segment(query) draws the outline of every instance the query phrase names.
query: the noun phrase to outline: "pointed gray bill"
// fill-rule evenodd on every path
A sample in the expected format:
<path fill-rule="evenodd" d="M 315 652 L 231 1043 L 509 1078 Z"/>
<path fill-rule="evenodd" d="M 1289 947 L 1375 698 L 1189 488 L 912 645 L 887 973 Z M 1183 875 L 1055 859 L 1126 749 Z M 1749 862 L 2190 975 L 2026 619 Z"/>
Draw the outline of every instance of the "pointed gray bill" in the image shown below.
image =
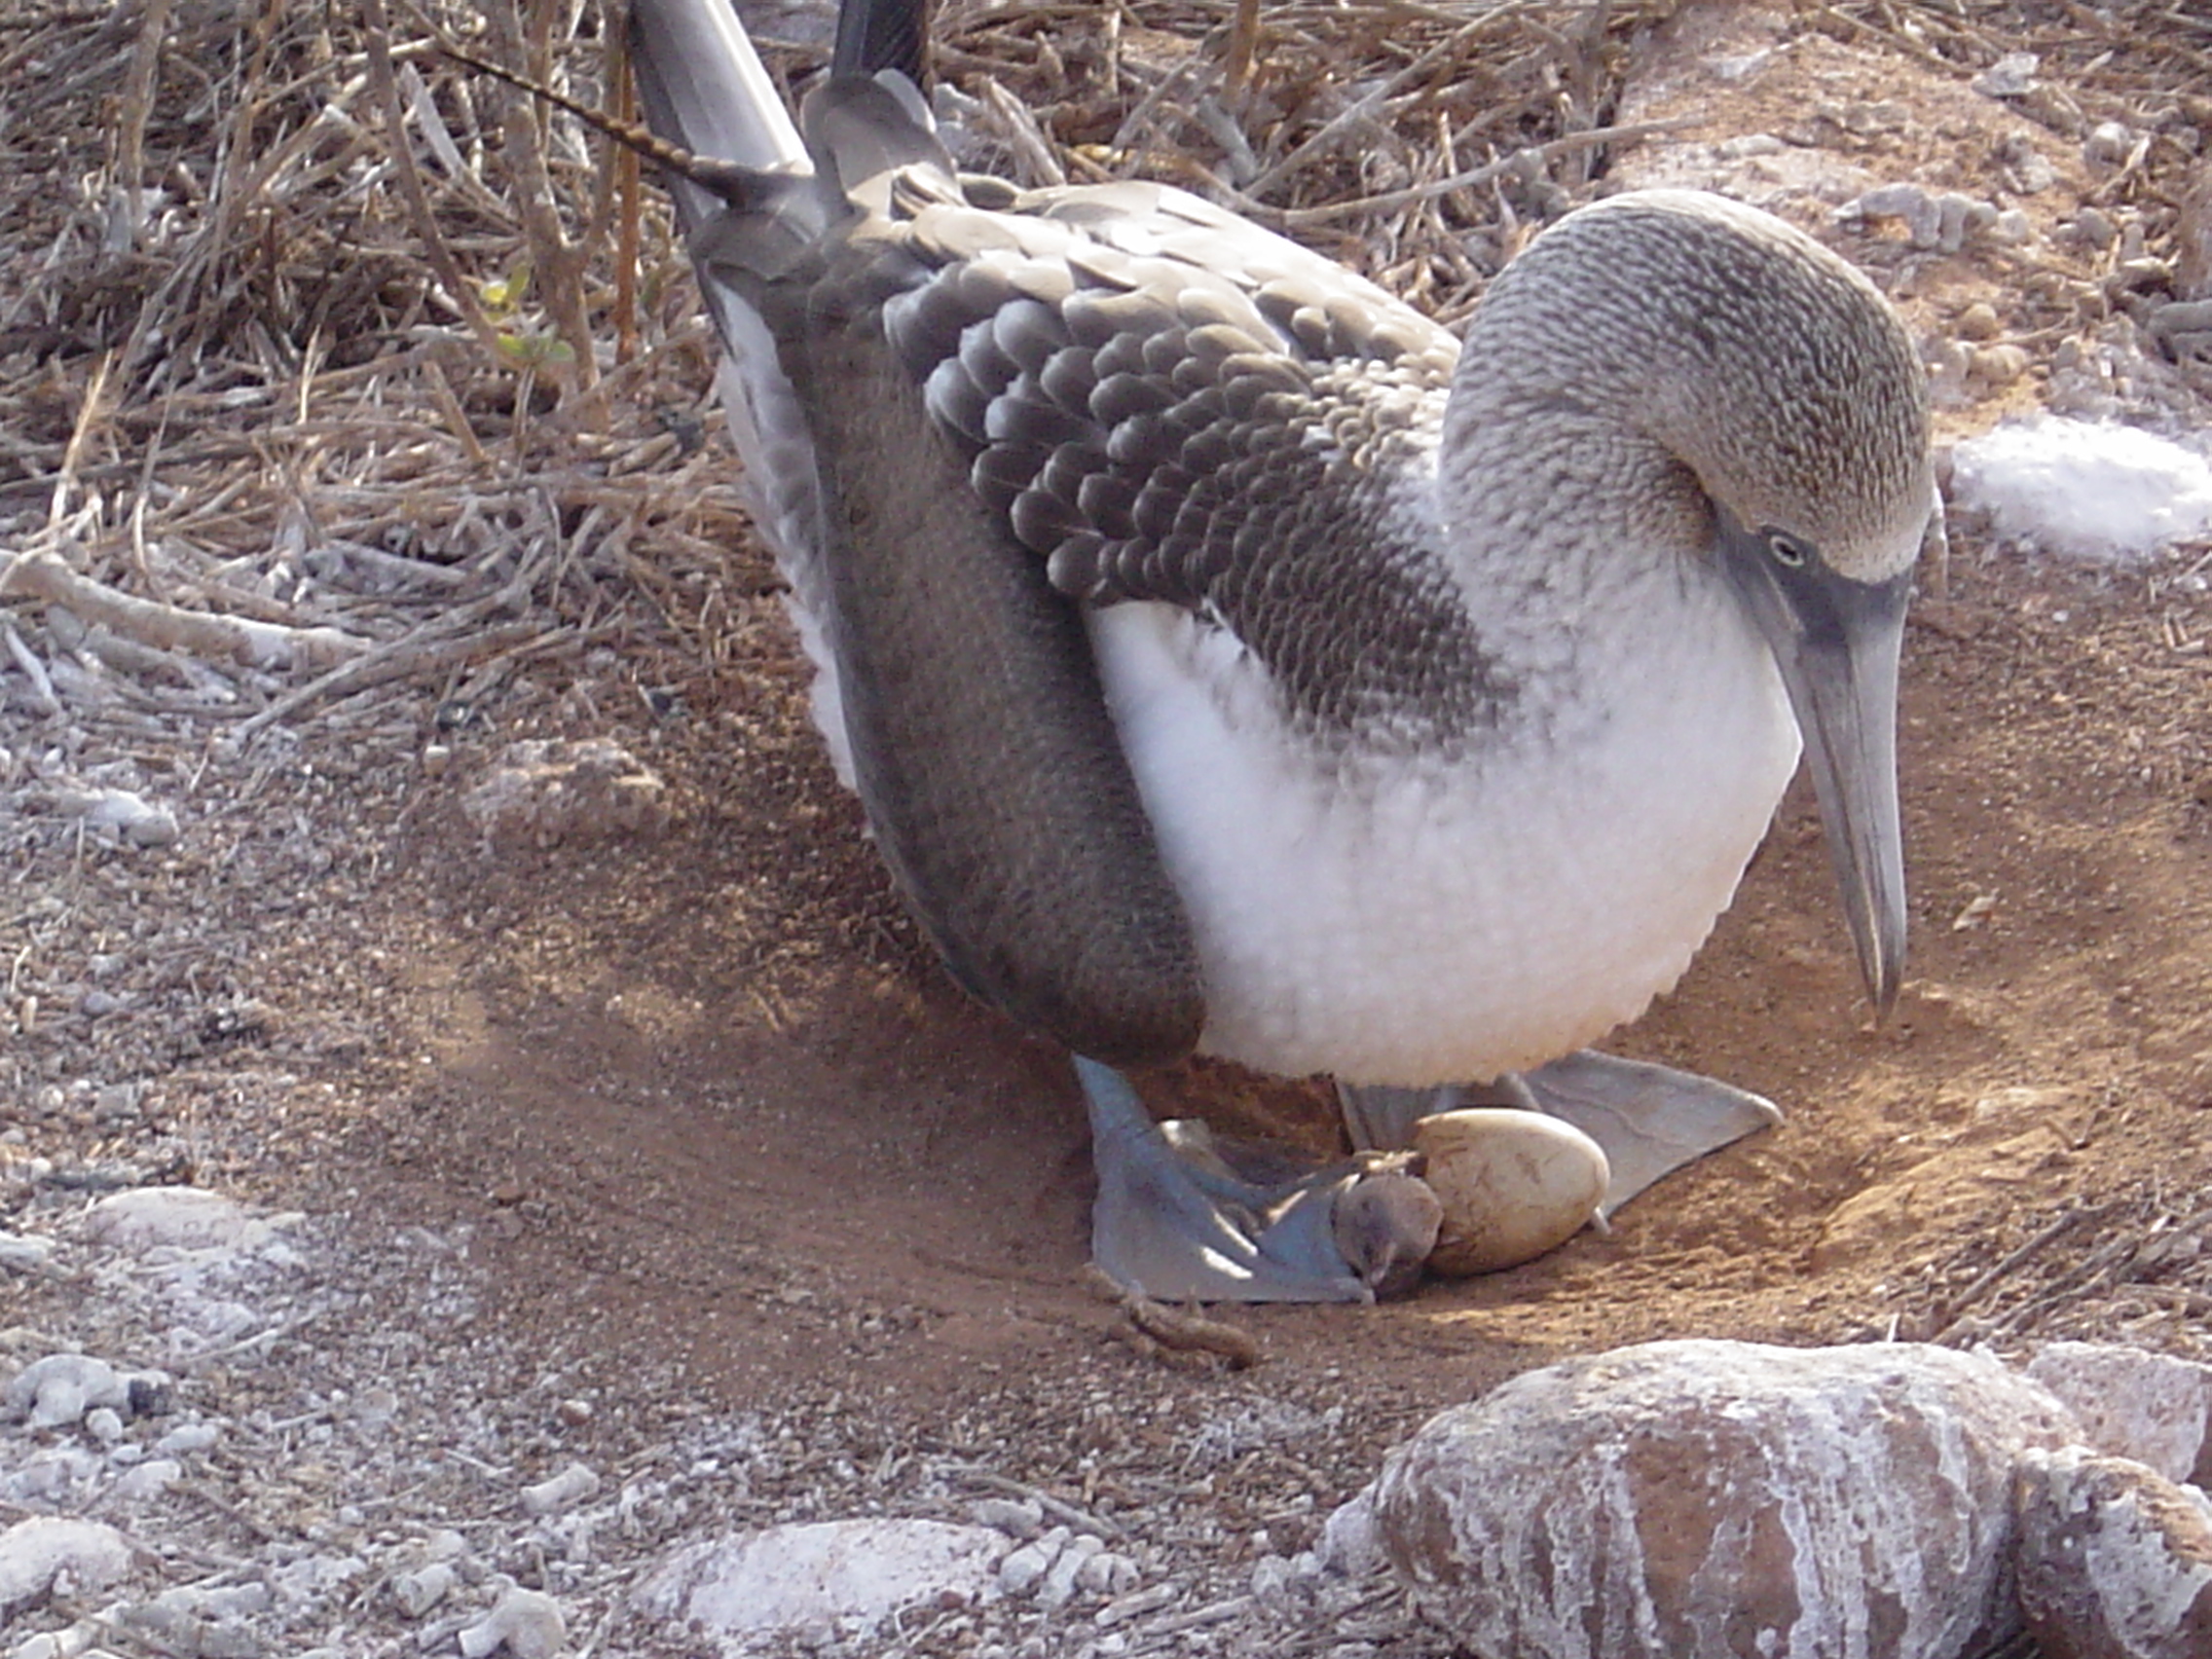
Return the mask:
<path fill-rule="evenodd" d="M 1899 662 L 1911 571 L 1880 583 L 1859 582 L 1838 574 L 1808 545 L 1782 533 L 1751 531 L 1723 522 L 1722 570 L 1778 661 L 1812 768 L 1827 842 L 1865 984 L 1878 1014 L 1888 1014 L 1901 983 L 1906 945 L 1906 901 L 1898 794 L 1896 728 Z"/>

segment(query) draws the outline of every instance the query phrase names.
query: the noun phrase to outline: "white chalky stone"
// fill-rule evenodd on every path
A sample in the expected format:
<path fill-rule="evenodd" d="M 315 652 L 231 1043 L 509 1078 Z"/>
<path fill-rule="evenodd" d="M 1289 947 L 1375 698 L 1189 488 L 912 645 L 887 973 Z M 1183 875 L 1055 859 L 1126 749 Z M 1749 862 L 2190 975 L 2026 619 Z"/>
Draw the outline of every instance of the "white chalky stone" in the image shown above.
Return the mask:
<path fill-rule="evenodd" d="M 648 1576 L 634 1599 L 649 1617 L 694 1621 L 712 1630 L 734 1634 L 830 1628 L 848 1618 L 868 1626 L 902 1608 L 949 1595 L 979 1602 L 996 1593 L 995 1572 L 1009 1540 L 994 1529 L 920 1520 L 866 1519 L 782 1526 L 682 1547 Z"/>
<path fill-rule="evenodd" d="M 2020 1598 L 2043 1652 L 2071 1659 L 2203 1659 L 2212 1652 L 2212 1508 L 2200 1493 L 2168 1480 L 2143 1463 L 2076 1447 L 2024 1455 L 2020 1471 L 2017 1552 Z"/>
<path fill-rule="evenodd" d="M 129 1572 L 133 1558 L 126 1537 L 114 1528 L 101 1523 L 70 1518 L 39 1516 L 20 1521 L 0 1532 L 0 1621 L 58 1588 L 77 1599 L 115 1583 Z"/>
<path fill-rule="evenodd" d="M 1731 1342 L 1658 1343 L 1561 1364 L 1511 1381 L 1478 1403 L 1445 1412 L 1390 1455 L 1366 1498 L 1383 1553 L 1424 1610 L 1475 1652 L 1530 1659 L 1954 1659 L 2019 1624 L 2009 1552 L 2013 1470 L 2023 1451 L 2074 1442 L 2078 1428 L 2050 1394 L 1993 1360 L 1933 1346 L 1893 1345 L 1792 1350 Z"/>
<path fill-rule="evenodd" d="M 2205 1487 L 2212 1473 L 2212 1367 L 2122 1345 L 2061 1342 L 2045 1346 L 2025 1368 L 2028 1376 L 2043 1384 L 2067 1405 L 2083 1427 L 2084 1443 L 2103 1453 L 2146 1463 L 2169 1479 Z"/>

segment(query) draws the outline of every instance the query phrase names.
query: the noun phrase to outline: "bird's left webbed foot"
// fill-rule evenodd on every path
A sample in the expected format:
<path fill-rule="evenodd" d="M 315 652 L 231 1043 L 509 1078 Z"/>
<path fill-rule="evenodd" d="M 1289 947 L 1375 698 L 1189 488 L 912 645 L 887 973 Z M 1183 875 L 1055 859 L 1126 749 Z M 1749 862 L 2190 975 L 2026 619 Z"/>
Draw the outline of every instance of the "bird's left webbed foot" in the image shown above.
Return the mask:
<path fill-rule="evenodd" d="M 1763 1097 L 1699 1075 L 1649 1062 L 1631 1060 L 1584 1050 L 1526 1072 L 1506 1074 L 1493 1083 L 1419 1089 L 1339 1086 L 1346 1122 L 1355 1146 L 1382 1148 L 1412 1146 L 1415 1124 L 1422 1117 L 1462 1108 L 1505 1106 L 1539 1111 L 1566 1122 L 1589 1135 L 1605 1154 L 1609 1178 L 1595 1218 L 1601 1222 L 1671 1171 L 1783 1120 L 1779 1108 Z"/>
<path fill-rule="evenodd" d="M 1124 1078 L 1110 1068 L 1078 1056 L 1075 1065 L 1088 1102 L 1099 1189 L 1093 1215 L 1092 1259 L 1119 1285 L 1161 1301 L 1367 1302 L 1411 1288 L 1435 1239 L 1440 1215 L 1433 1195 L 1396 1158 L 1367 1154 L 1290 1180 L 1249 1180 L 1221 1157 L 1200 1125 L 1160 1125 L 1150 1117 Z"/>

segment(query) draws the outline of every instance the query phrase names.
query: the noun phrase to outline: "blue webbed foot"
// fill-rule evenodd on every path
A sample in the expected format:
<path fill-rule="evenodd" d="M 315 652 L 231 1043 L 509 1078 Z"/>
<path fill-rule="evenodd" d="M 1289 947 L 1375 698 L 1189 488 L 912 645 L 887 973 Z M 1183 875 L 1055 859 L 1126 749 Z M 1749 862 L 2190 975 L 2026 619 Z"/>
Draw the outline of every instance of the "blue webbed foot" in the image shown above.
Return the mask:
<path fill-rule="evenodd" d="M 1172 1136 L 1155 1123 L 1120 1073 L 1079 1056 L 1074 1062 L 1088 1104 L 1099 1188 L 1093 1218 L 1093 1261 L 1122 1287 L 1163 1301 L 1365 1302 L 1411 1287 L 1435 1238 L 1439 1214 L 1433 1195 L 1396 1160 L 1349 1160 L 1299 1179 L 1268 1185 L 1245 1180 L 1215 1154 L 1201 1128 L 1179 1126 Z"/>

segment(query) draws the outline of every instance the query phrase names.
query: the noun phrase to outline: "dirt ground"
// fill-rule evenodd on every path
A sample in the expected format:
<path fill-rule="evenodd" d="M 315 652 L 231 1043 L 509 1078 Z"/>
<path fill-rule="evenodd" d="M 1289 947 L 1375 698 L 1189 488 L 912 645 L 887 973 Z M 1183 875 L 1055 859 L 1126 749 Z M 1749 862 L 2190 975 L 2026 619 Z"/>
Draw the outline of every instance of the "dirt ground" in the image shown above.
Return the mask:
<path fill-rule="evenodd" d="M 2212 1359 L 2212 549 L 2188 545 L 2126 571 L 2064 564 L 1956 525 L 1947 571 L 1928 572 L 1907 635 L 1900 734 L 1913 950 L 1898 1011 L 1877 1028 L 1863 1003 L 1808 789 L 1799 781 L 1736 901 L 1681 985 L 1611 1047 L 1725 1078 L 1781 1102 L 1787 1123 L 1663 1183 L 1617 1219 L 1533 1265 L 1375 1308 L 1238 1310 L 1265 1356 L 1251 1374 L 1169 1370 L 1117 1339 L 1122 1316 L 1085 1281 L 1089 1175 L 1082 1112 L 1064 1056 L 962 998 L 901 910 L 807 722 L 804 672 L 756 552 L 700 579 L 628 585 L 620 560 L 580 571 L 590 645 L 273 724 L 241 746 L 218 722 L 104 720 L 38 708 L 6 659 L 4 872 L 10 1216 L 55 1200 L 54 1176 L 188 1180 L 374 1229 L 418 1226 L 466 1238 L 484 1333 L 600 1402 L 603 1419 L 646 1413 L 671 1378 L 719 1409 L 840 1414 L 889 1445 L 1027 1444 L 1027 1476 L 1093 1496 L 1099 1476 L 1077 1402 L 1100 1390 L 1193 1404 L 1232 1386 L 1346 1414 L 1301 1456 L 1320 1508 L 1275 1519 L 1292 1543 L 1421 1415 L 1556 1355 L 1689 1334 L 1803 1344 L 1914 1336 L 2001 1347 L 2087 1334 Z M 2082 144 L 1881 39 L 1841 40 L 1788 23 L 1745 42 L 1697 24 L 1658 35 L 1631 100 L 1637 120 L 1694 110 L 1703 125 L 1630 156 L 1623 167 L 1731 166 L 1705 139 L 1772 130 L 1839 167 L 2022 203 L 2038 224 L 2038 253 L 1908 251 L 1894 223 L 1836 228 L 1832 202 L 1796 179 L 1767 178 L 1780 203 L 1877 270 L 1931 337 L 1981 301 L 2033 358 L 2024 378 L 1949 389 L 1947 439 L 2051 394 L 2058 344 L 2114 337 L 2116 254 L 2066 241 L 2063 226 L 2110 182 L 2086 170 Z M 488 847 L 464 800 L 523 737 L 613 738 L 667 786 L 657 834 Z M 1338 1130 L 1327 1088 L 1198 1063 L 1142 1080 L 1152 1107 L 1327 1153 Z M 180 810 L 174 845 L 135 849 L 71 830 L 38 793 L 54 775 L 101 769 Z M 141 1089 L 135 1117 L 73 1116 L 55 1103 L 77 1084 Z M 2049 155 L 2056 177 L 2036 194 L 2008 187 L 2013 137 Z M 2145 407 L 2167 413 L 2194 395 L 2162 364 L 2143 364 Z M 1784 43 L 1740 92 L 1697 64 Z M 40 608 L 0 610 L 43 653 Z"/>
<path fill-rule="evenodd" d="M 1419 1410 L 1555 1353 L 1681 1334 L 1805 1342 L 1899 1335 L 2050 1334 L 2071 1316 L 2021 1299 L 2130 1229 L 2197 1218 L 2212 1172 L 2212 609 L 2199 547 L 2127 573 L 2075 568 L 1989 544 L 1962 525 L 1941 598 L 1922 596 L 1908 639 L 1900 740 L 1915 946 L 1898 1012 L 1876 1029 L 1860 995 L 1812 804 L 1801 784 L 1730 911 L 1682 985 L 1615 1047 L 1753 1087 L 1786 1106 L 1785 1126 L 1672 1180 L 1596 1235 L 1529 1268 L 1367 1311 L 1269 1309 L 1243 1315 L 1277 1367 L 1341 1374 L 1355 1393 Z M 470 778 L 519 731 L 617 736 L 672 786 L 675 825 L 653 845 L 481 857 L 431 785 L 369 906 L 390 973 L 388 1051 L 428 1056 L 350 1136 L 365 1168 L 414 1201 L 504 1208 L 493 1273 L 515 1318 L 566 1324 L 580 1291 L 610 1326 L 695 1347 L 697 1368 L 742 1393 L 842 1371 L 911 1410 L 961 1399 L 979 1366 L 1033 1373 L 1094 1349 L 1115 1317 L 1082 1283 L 1088 1195 L 1081 1109 L 1061 1056 L 968 1003 L 939 974 L 879 872 L 806 724 L 802 670 L 771 618 L 753 661 L 711 682 L 672 679 L 678 711 L 663 719 L 616 688 L 567 687 L 568 719 L 484 718 L 455 738 L 452 776 Z M 1908 108 L 1862 166 L 1903 151 L 1924 179 L 1938 149 L 1963 186 L 2000 146 L 1995 118 L 1946 131 L 1947 107 L 1978 96 L 1815 36 L 1798 60 L 1830 97 L 1880 92 Z M 1146 1080 L 1153 1108 L 1328 1152 L 1336 1129 L 1328 1091 L 1202 1064 Z M 2154 1283 L 2079 1309 L 2080 1327 L 2194 1352 L 2206 1303 L 2170 1259 Z M 1932 325 L 2004 284 L 2005 272 L 1968 257 L 1913 274 L 1913 310 Z M 1769 130 L 1808 99 L 1778 71 L 1750 109 L 1707 110 L 1716 131 Z M 1953 1299 L 1988 1268 L 2069 1213 L 2083 1220 L 1963 1306 Z M 1653 56 L 1662 114 L 1671 64 L 1727 49 L 1701 34 L 1680 56 Z M 1953 427 L 1988 423 L 1984 398 L 1945 413 Z"/>

